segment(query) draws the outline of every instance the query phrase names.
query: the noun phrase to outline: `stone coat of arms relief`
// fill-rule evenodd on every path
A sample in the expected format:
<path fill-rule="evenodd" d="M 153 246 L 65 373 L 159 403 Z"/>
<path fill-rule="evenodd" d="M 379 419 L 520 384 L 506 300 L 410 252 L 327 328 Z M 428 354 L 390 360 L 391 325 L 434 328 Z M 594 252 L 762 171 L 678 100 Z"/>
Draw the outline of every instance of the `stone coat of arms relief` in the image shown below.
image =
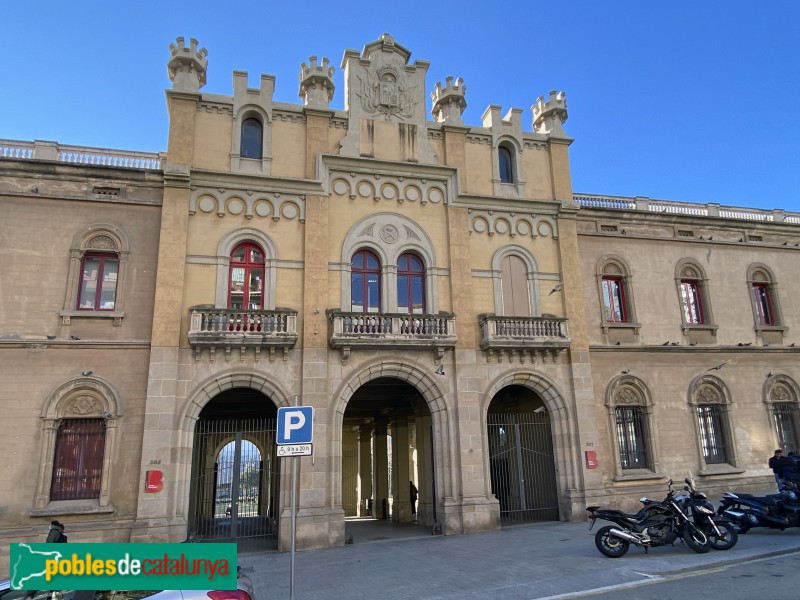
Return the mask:
<path fill-rule="evenodd" d="M 419 101 L 419 85 L 410 85 L 397 68 L 388 65 L 378 69 L 376 73 L 366 71 L 364 77 L 357 76 L 360 84 L 357 94 L 361 101 L 361 107 L 364 112 L 370 114 L 382 114 L 387 121 L 394 117 L 408 119 L 414 117 L 414 111 Z"/>

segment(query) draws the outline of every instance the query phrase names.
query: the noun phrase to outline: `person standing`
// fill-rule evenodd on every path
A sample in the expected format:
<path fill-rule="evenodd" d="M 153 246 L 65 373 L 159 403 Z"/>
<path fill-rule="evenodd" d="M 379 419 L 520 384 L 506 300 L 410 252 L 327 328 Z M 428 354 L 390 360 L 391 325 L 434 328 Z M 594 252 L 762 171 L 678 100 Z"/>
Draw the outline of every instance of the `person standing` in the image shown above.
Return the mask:
<path fill-rule="evenodd" d="M 63 543 L 67 541 L 67 537 L 64 533 L 64 525 L 56 520 L 51 521 L 51 522 L 46 543 Z"/>
<path fill-rule="evenodd" d="M 411 480 L 410 483 L 410 492 L 411 512 L 412 516 L 416 514 L 416 504 L 418 496 L 418 490 Z"/>
<path fill-rule="evenodd" d="M 779 492 L 781 489 L 781 481 L 783 473 L 782 472 L 784 465 L 784 459 L 782 449 L 776 449 L 772 457 L 769 458 L 768 465 L 773 471 L 777 486 Z"/>

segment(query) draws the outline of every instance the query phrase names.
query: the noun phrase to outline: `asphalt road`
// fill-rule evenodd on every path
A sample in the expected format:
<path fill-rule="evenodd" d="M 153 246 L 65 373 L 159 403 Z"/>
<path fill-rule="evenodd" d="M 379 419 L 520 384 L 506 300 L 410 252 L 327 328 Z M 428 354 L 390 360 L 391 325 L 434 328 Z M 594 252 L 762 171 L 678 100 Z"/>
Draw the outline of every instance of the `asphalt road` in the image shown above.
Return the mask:
<path fill-rule="evenodd" d="M 673 574 L 649 574 L 647 580 L 584 591 L 577 593 L 549 596 L 548 600 L 565 600 L 575 598 L 587 598 L 623 600 L 663 600 L 667 598 L 693 598 L 737 600 L 783 599 L 790 600 L 800 597 L 800 552 L 792 554 L 754 560 Z"/>

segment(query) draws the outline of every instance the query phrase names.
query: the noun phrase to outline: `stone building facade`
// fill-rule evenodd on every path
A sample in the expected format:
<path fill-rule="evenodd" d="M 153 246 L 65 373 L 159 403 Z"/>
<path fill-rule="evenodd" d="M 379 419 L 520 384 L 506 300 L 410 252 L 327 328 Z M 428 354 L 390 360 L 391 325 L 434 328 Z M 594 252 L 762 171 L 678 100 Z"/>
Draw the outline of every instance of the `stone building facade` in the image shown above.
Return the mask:
<path fill-rule="evenodd" d="M 572 193 L 565 93 L 552 93 L 535 101 L 526 127 L 521 109 L 488 106 L 479 125 L 465 125 L 466 84 L 450 77 L 428 89 L 427 64 L 387 34 L 342 58 L 344 111 L 329 108 L 337 86 L 328 58 L 301 64 L 298 105 L 273 101 L 274 77 L 262 74 L 258 88 L 250 88 L 247 73 L 234 72 L 232 95 L 204 94 L 208 56 L 195 40 L 170 45 L 168 105 L 170 124 L 167 153 L 157 155 L 6 141 L 0 142 L 0 204 L 5 215 L 0 270 L 0 404 L 6 417 L 0 536 L 7 541 L 40 539 L 52 517 L 68 523 L 75 541 L 178 541 L 186 539 L 255 539 L 288 549 L 291 478 L 274 442 L 277 407 L 314 406 L 313 455 L 299 458 L 297 548 L 343 545 L 345 518 L 355 516 L 416 523 L 447 535 L 491 530 L 516 520 L 582 520 L 587 503 L 607 503 L 627 508 L 642 493 L 658 493 L 691 470 L 706 491 L 758 488 L 770 481 L 765 459 L 777 445 L 798 448 L 798 372 L 794 332 L 799 327 L 797 266 L 800 214 Z"/>

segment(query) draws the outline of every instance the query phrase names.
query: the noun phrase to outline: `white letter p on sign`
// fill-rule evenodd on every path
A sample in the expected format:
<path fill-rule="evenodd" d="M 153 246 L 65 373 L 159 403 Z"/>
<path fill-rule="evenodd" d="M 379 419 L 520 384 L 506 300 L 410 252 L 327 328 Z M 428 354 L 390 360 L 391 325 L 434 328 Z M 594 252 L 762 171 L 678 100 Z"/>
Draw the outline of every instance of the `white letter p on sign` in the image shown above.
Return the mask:
<path fill-rule="evenodd" d="M 284 440 L 291 440 L 291 431 L 302 429 L 306 420 L 305 415 L 300 411 L 286 411 L 284 414 Z"/>

